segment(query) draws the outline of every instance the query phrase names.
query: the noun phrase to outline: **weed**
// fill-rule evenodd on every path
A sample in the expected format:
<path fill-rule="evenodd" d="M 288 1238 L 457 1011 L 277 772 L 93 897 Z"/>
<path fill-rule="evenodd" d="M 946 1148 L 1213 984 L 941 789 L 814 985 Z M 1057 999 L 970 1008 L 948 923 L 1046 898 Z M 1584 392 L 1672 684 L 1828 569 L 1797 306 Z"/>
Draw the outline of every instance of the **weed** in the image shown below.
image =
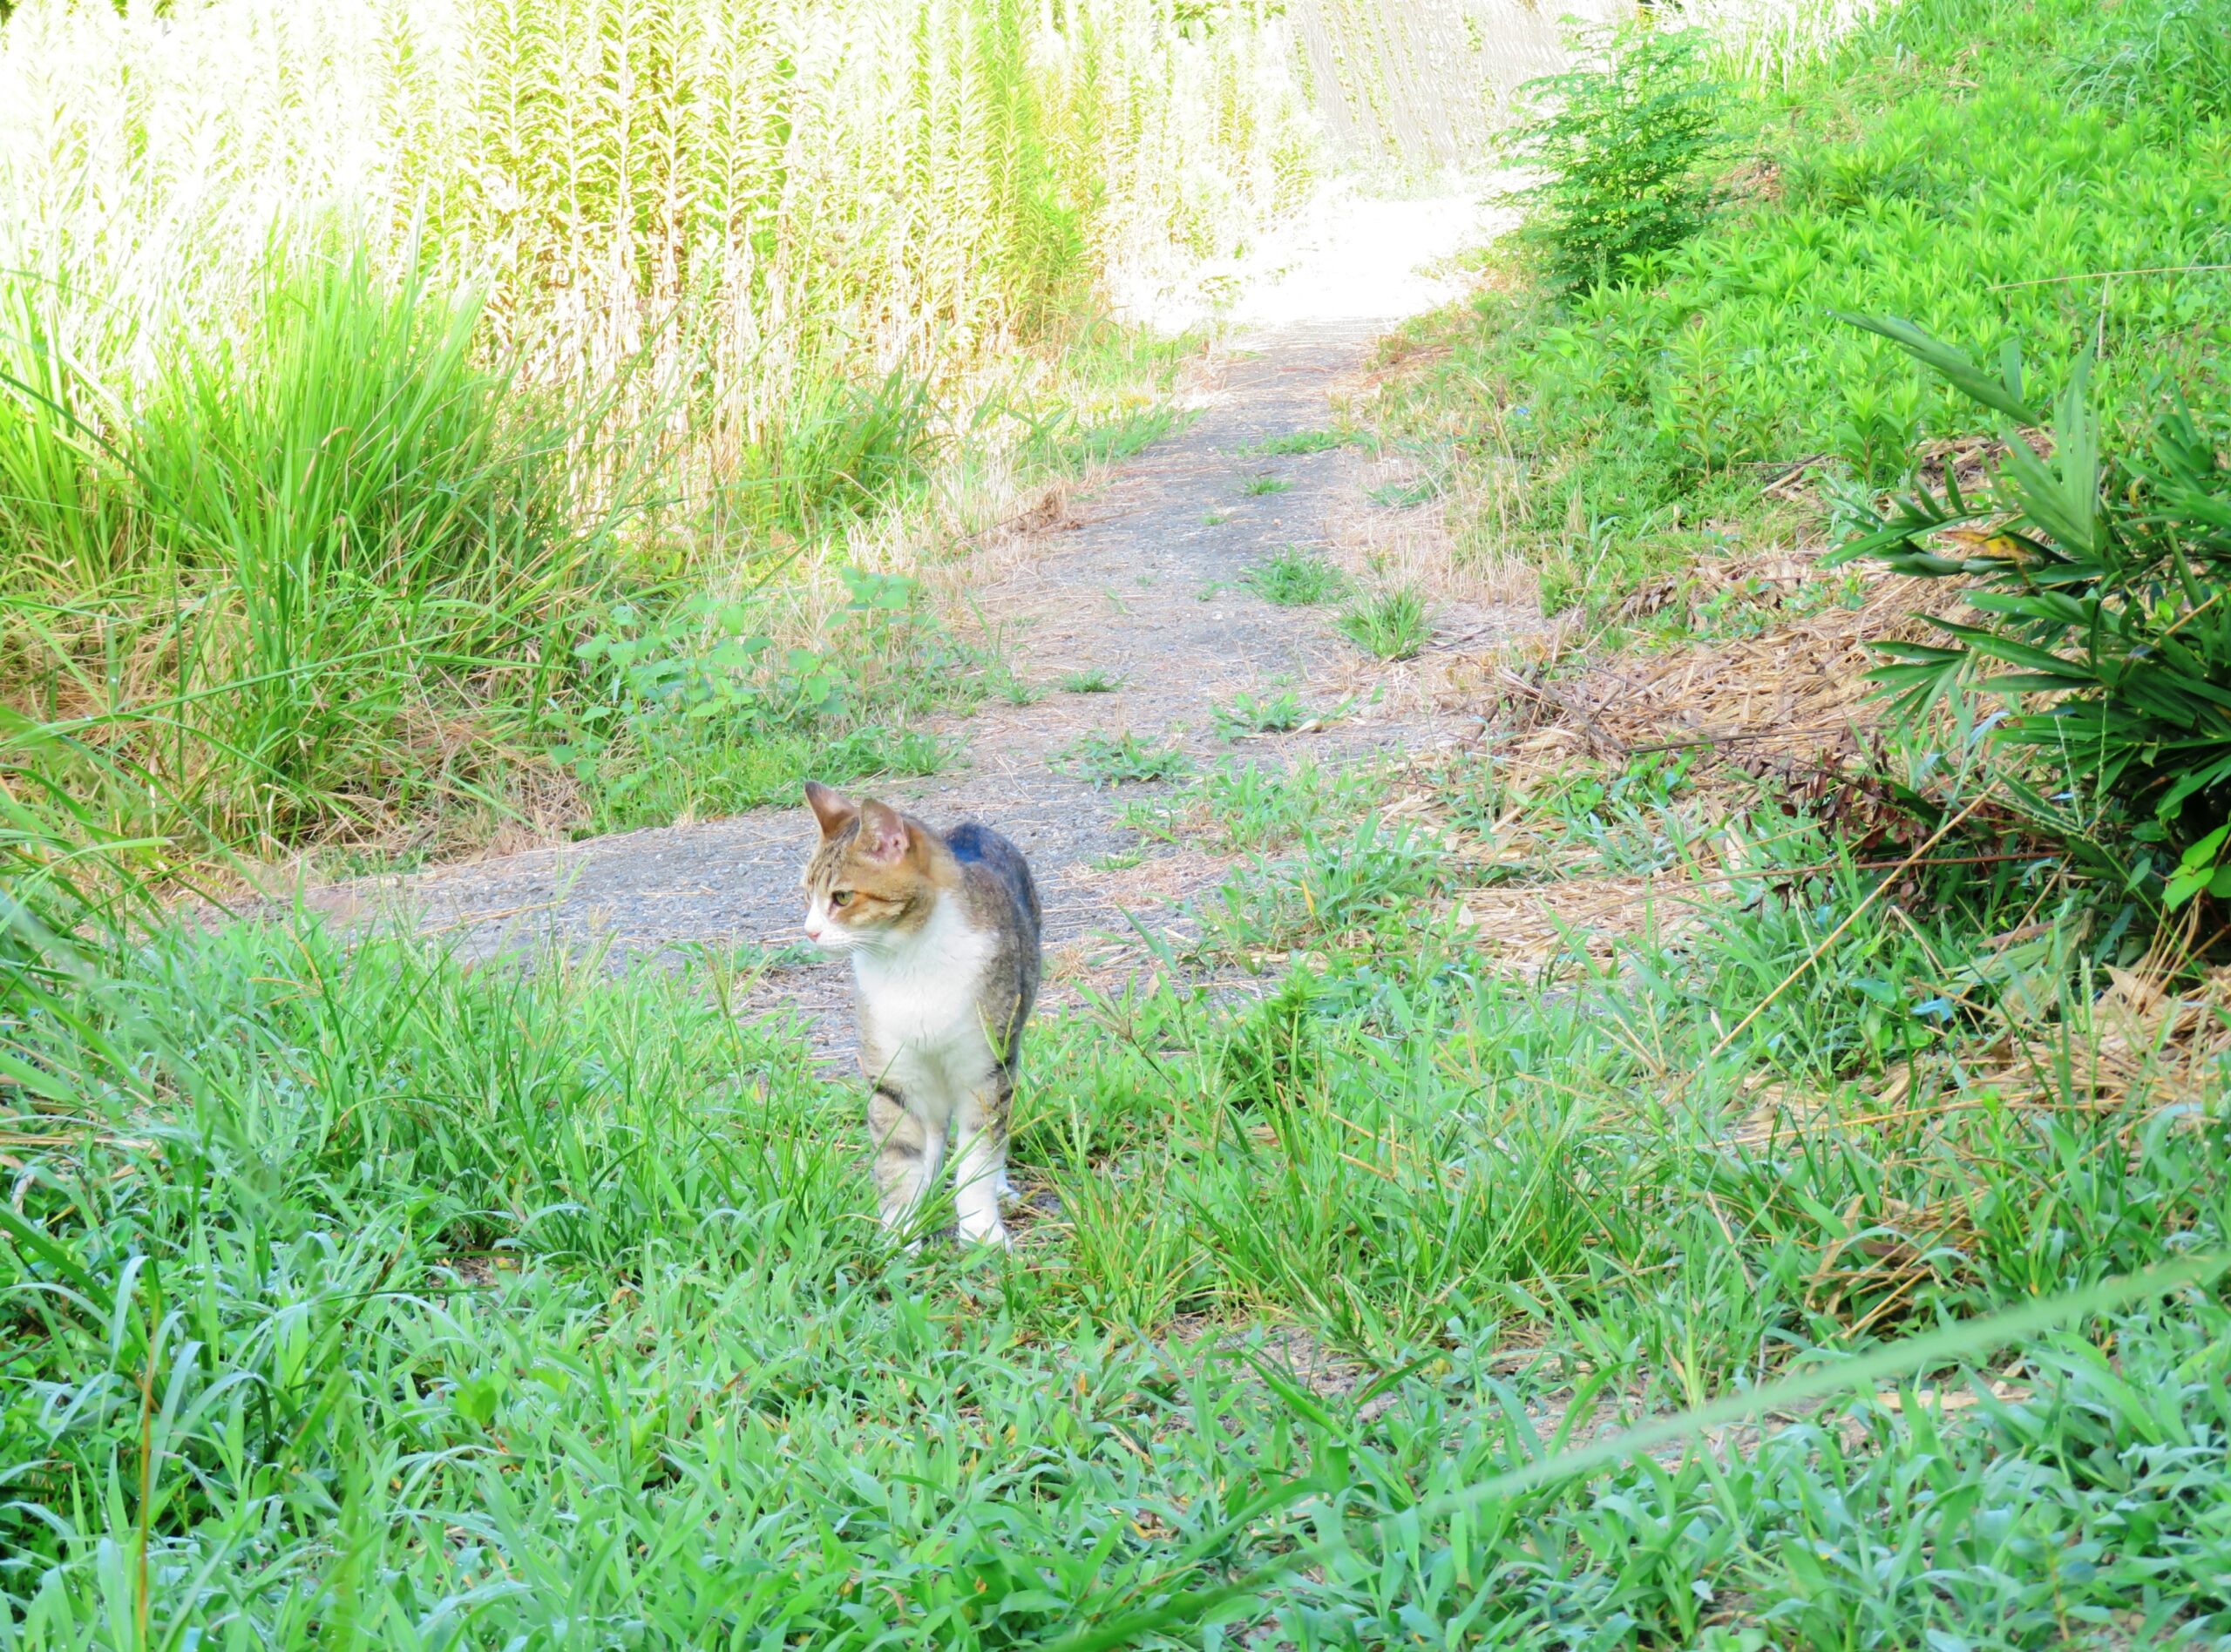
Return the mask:
<path fill-rule="evenodd" d="M 1248 477 L 1242 484 L 1242 493 L 1251 496 L 1261 496 L 1273 494 L 1288 490 L 1292 484 L 1288 479 L 1266 473 Z"/>
<path fill-rule="evenodd" d="M 1367 817 L 1342 839 L 1329 838 L 1306 827 L 1300 832 L 1295 853 L 1279 863 L 1227 880 L 1203 918 L 1226 950 L 1247 956 L 1284 951 L 1313 940 L 1361 934 L 1406 935 L 1421 918 L 1419 903 L 1443 888 L 1444 870 L 1438 857 L 1402 826 L 1388 830 Z"/>
<path fill-rule="evenodd" d="M 1411 477 L 1373 486 L 1366 491 L 1366 497 L 1373 504 L 1390 509 L 1410 509 L 1429 503 L 1441 495 L 1441 484 L 1433 476 L 1421 474 Z"/>
<path fill-rule="evenodd" d="M 1324 558 L 1291 544 L 1264 562 L 1249 568 L 1242 576 L 1245 583 L 1265 599 L 1282 606 L 1312 606 L 1332 600 L 1345 589 L 1346 580 L 1339 570 Z"/>
<path fill-rule="evenodd" d="M 1289 767 L 1266 768 L 1254 762 L 1222 764 L 1210 769 L 1178 796 L 1129 805 L 1122 812 L 1125 825 L 1170 841 L 1202 842 L 1217 850 L 1260 852 L 1278 849 L 1294 841 L 1304 830 L 1354 823 L 1383 796 L 1387 777 L 1370 765 L 1326 768 L 1307 758 Z"/>
<path fill-rule="evenodd" d="M 1215 526 L 1221 525 L 1231 520 L 1230 514 L 1211 511 L 1204 514 L 1202 519 L 1204 526 Z"/>
<path fill-rule="evenodd" d="M 1004 703 L 1021 708 L 1034 704 L 1043 698 L 1045 691 L 1041 686 L 1026 681 L 1003 658 L 987 673 L 988 692 Z"/>
<path fill-rule="evenodd" d="M 1191 764 L 1182 749 L 1175 745 L 1149 747 L 1129 732 L 1115 737 L 1094 730 L 1085 735 L 1063 755 L 1062 761 L 1095 783 L 1102 785 L 1158 782 L 1174 779 L 1184 774 Z"/>
<path fill-rule="evenodd" d="M 1223 1092 L 1231 1105 L 1240 1109 L 1300 1103 L 1314 1091 L 1321 1066 L 1320 999 L 1324 996 L 1318 978 L 1304 968 L 1292 971 L 1273 992 L 1249 1005 L 1245 1012 L 1229 1019 L 1217 1041 L 1215 1060 Z"/>
<path fill-rule="evenodd" d="M 1360 596 L 1342 613 L 1339 623 L 1342 632 L 1366 652 L 1389 661 L 1411 659 L 1421 652 L 1432 635 L 1428 611 L 1424 597 L 1412 586 L 1393 586 Z"/>
<path fill-rule="evenodd" d="M 1243 457 L 1279 457 L 1307 454 L 1331 450 L 1346 444 L 1350 438 L 1338 432 L 1320 430 L 1295 432 L 1270 437 L 1244 446 L 1240 450 Z"/>
<path fill-rule="evenodd" d="M 1099 667 L 1066 673 L 1059 684 L 1065 693 L 1088 694 L 1115 692 L 1122 687 L 1122 680 Z"/>
<path fill-rule="evenodd" d="M 552 708 L 559 735 L 549 755 L 573 773 L 589 801 L 589 826 L 604 831 L 663 822 L 684 814 L 725 814 L 789 796 L 809 772 L 827 779 L 936 773 L 947 756 L 944 743 L 930 735 L 889 726 L 890 714 L 926 711 L 966 658 L 920 608 L 919 587 L 910 579 L 845 570 L 851 596 L 830 654 L 772 645 L 750 604 L 692 601 L 654 614 L 620 604 L 603 629 L 576 646 L 597 693 L 584 708 Z"/>
<path fill-rule="evenodd" d="M 1252 735 L 1285 733 L 1299 728 L 1315 715 L 1292 690 L 1261 700 L 1243 692 L 1227 706 L 1217 709 L 1215 718 L 1217 729 L 1229 740 Z"/>
<path fill-rule="evenodd" d="M 1919 477 L 1885 522 L 1861 501 L 1854 511 L 1867 530 L 1839 555 L 1877 554 L 1903 573 L 1976 578 L 1980 623 L 1936 620 L 1943 643 L 1889 642 L 1879 676 L 1897 690 L 1907 717 L 1923 718 L 1967 675 L 1985 690 L 2025 696 L 2000 723 L 2000 741 L 2025 753 L 2037 776 L 2003 772 L 1999 782 L 2042 831 L 2090 816 L 2061 835 L 2122 888 L 2137 890 L 2167 880 L 2164 897 L 2173 909 L 2202 890 L 2231 897 L 2231 744 L 2218 708 L 2231 698 L 2231 620 L 2218 606 L 2231 575 L 2231 466 L 2186 405 L 2164 409 L 2138 455 L 2117 462 L 2103 455 L 2086 356 L 2080 356 L 2051 420 L 2051 458 L 2040 458 L 2019 432 L 2040 422 L 2026 396 L 2018 356 L 2011 343 L 1996 376 L 1909 323 L 1853 318 L 1895 340 L 1998 416 L 2005 455 L 1983 496 L 1968 499 L 1953 477 L 1938 497 Z M 2160 849 L 2134 865 L 2124 865 L 2118 852 L 2126 836 Z"/>

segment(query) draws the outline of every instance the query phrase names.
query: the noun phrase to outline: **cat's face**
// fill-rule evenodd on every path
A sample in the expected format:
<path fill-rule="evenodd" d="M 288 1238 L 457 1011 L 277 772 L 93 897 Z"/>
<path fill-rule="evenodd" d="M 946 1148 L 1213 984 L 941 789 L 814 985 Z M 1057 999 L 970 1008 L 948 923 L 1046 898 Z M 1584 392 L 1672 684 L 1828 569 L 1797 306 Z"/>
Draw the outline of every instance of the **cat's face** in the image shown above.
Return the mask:
<path fill-rule="evenodd" d="M 856 803 L 820 783 L 808 782 L 805 797 L 818 823 L 822 836 L 802 879 L 809 898 L 804 924 L 808 938 L 831 952 L 890 944 L 925 923 L 938 895 L 918 828 L 888 806 L 870 799 Z"/>

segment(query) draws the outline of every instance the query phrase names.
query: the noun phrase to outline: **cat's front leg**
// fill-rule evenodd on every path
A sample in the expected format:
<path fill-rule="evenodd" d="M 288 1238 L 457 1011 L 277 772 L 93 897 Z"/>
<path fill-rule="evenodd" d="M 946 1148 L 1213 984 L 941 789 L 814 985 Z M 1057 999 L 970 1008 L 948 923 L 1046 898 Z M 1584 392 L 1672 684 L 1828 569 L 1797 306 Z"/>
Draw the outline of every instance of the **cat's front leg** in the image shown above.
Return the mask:
<path fill-rule="evenodd" d="M 963 1098 L 955 1116 L 955 1200 L 958 1233 L 962 1242 L 1009 1247 L 1010 1240 L 1000 1215 L 1000 1196 L 1008 1188 L 1006 1167 L 1007 1130 L 1010 1087 L 1003 1071 Z"/>
<path fill-rule="evenodd" d="M 869 1123 L 881 1219 L 886 1229 L 895 1234 L 907 1233 L 915 1224 L 922 1206 L 941 1168 L 946 1146 L 946 1129 L 908 1107 L 899 1091 L 888 1083 L 878 1083 L 869 1101 Z M 918 1237 L 909 1240 L 909 1250 L 919 1248 Z"/>

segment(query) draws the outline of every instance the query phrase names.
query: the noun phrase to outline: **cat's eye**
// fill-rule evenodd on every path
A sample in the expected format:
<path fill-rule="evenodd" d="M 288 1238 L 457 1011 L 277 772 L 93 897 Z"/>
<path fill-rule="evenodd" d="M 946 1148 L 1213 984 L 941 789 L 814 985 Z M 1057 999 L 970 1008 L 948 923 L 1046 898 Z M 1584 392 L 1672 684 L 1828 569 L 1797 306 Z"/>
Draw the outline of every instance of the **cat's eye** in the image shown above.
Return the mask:
<path fill-rule="evenodd" d="M 853 897 L 853 892 L 847 890 L 831 891 L 829 898 L 831 906 L 840 909 L 849 904 Z"/>

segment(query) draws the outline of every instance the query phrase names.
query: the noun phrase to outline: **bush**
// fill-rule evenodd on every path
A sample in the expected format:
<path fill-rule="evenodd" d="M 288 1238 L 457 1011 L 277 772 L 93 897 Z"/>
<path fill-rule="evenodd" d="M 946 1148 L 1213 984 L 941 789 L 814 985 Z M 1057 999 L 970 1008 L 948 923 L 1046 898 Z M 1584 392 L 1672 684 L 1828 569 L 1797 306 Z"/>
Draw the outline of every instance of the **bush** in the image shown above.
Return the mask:
<path fill-rule="evenodd" d="M 1514 152 L 1544 173 L 1543 180 L 1516 196 L 1530 206 L 1528 231 L 1553 281 L 1561 288 L 1601 287 L 1623 274 L 1633 261 L 1678 245 L 1700 228 L 1710 213 L 1713 191 L 1704 168 L 1721 141 L 1715 102 L 1723 90 L 1702 74 L 1703 36 L 1697 30 L 1661 33 L 1644 28 L 1581 36 L 1575 44 L 1598 56 L 1596 64 L 1528 84 L 1537 117 L 1514 135 Z"/>
<path fill-rule="evenodd" d="M 2040 823 L 2066 828 L 2088 812 L 2095 841 L 2128 836 L 2142 846 L 2126 877 L 2148 887 L 2160 873 L 2160 849 L 2182 857 L 2165 891 L 2172 907 L 2204 888 L 2231 896 L 2231 866 L 2222 850 L 2231 828 L 2231 470 L 2181 397 L 2169 399 L 2132 457 L 2103 457 L 2088 355 L 2079 356 L 2059 399 L 2044 457 L 2016 428 L 2036 423 L 2011 344 L 1996 375 L 1909 322 L 1848 317 L 1899 344 L 1997 417 L 2004 452 L 1983 493 L 1969 498 L 1949 472 L 1936 492 L 1920 474 L 1885 518 L 1861 506 L 1861 531 L 1837 557 L 1877 556 L 1904 574 L 1977 579 L 1968 602 L 1983 616 L 1977 624 L 1936 619 L 1946 644 L 1883 644 L 1893 662 L 1879 671 L 1909 715 L 1926 710 L 1958 679 L 1979 674 L 1982 688 L 2017 696 L 1998 736 L 2035 755 L 2037 773 L 2005 781 Z"/>

